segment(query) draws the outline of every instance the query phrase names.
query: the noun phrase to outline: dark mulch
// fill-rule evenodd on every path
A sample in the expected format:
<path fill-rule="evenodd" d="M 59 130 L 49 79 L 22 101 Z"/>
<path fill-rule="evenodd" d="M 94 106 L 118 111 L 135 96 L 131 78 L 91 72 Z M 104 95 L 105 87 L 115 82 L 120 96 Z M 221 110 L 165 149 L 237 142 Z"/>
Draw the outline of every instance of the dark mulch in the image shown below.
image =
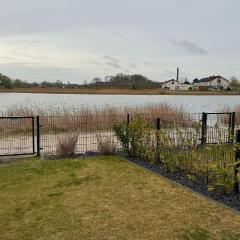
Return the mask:
<path fill-rule="evenodd" d="M 125 154 L 121 156 L 123 156 L 129 160 L 129 161 L 134 163 L 151 171 L 167 178 L 173 180 L 182 185 L 187 187 L 200 194 L 210 198 L 223 204 L 235 210 L 240 211 L 240 194 L 237 194 L 233 191 L 228 194 L 227 195 L 220 191 L 209 191 L 204 180 L 200 178 L 197 178 L 193 180 L 190 180 L 184 173 L 179 171 L 175 172 L 171 172 L 163 165 L 159 163 L 152 163 L 136 158 L 130 158 L 125 155 Z"/>

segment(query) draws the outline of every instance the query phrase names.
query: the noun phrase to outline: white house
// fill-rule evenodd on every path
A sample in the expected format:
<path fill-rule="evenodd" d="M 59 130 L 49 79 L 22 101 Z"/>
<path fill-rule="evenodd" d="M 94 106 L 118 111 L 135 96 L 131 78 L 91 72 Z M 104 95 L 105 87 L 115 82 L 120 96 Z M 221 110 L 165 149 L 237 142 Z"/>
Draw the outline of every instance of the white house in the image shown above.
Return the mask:
<path fill-rule="evenodd" d="M 162 89 L 175 90 L 179 90 L 181 84 L 177 81 L 174 79 L 172 79 L 167 81 L 163 83 L 162 84 Z"/>
<path fill-rule="evenodd" d="M 172 79 L 167 81 L 163 83 L 162 84 L 162 89 L 175 90 L 190 90 L 188 89 L 192 87 L 193 88 L 194 86 L 190 84 L 185 84 L 185 83 L 183 84 L 174 79 Z"/>
<path fill-rule="evenodd" d="M 191 84 L 186 84 L 184 83 L 180 85 L 178 90 L 182 90 L 185 91 L 192 89 L 192 91 L 195 87 L 195 86 Z"/>
<path fill-rule="evenodd" d="M 216 89 L 227 89 L 229 87 L 230 81 L 226 79 L 221 76 L 209 76 L 211 77 L 204 78 L 198 81 L 193 84 L 197 87 L 206 87 Z"/>

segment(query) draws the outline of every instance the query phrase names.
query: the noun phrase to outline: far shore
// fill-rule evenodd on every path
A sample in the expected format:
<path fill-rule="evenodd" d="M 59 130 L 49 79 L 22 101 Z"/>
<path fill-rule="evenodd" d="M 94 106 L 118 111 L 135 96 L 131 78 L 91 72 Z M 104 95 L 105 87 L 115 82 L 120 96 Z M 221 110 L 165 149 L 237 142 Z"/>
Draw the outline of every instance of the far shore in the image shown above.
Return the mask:
<path fill-rule="evenodd" d="M 240 95 L 240 91 L 179 91 L 174 91 L 158 89 L 132 89 L 122 88 L 124 89 L 117 88 L 113 89 L 99 88 L 72 88 L 74 89 L 66 88 L 16 88 L 14 89 L 0 89 L 0 93 L 35 93 L 56 94 L 98 94 L 123 95 Z"/>

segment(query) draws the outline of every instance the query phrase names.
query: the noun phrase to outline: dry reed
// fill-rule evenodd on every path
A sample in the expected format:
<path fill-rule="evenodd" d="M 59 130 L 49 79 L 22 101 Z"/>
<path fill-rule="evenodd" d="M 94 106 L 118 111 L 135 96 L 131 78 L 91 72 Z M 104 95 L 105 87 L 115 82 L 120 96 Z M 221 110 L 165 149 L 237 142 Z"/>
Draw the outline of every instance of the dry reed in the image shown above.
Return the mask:
<path fill-rule="evenodd" d="M 57 156 L 65 158 L 72 157 L 75 155 L 75 152 L 78 139 L 78 136 L 63 136 L 58 139 L 58 140 L 56 152 Z"/>
<path fill-rule="evenodd" d="M 104 137 L 98 134 L 97 136 L 96 134 L 98 145 L 98 152 L 102 155 L 114 155 L 116 151 L 116 144 L 113 138 L 114 137 L 108 136 L 106 136 Z"/>
<path fill-rule="evenodd" d="M 29 105 L 20 105 L 11 107 L 4 112 L 3 115 L 8 116 L 40 116 L 40 124 L 44 127 L 43 130 L 47 132 L 54 131 L 74 131 L 81 132 L 96 131 L 111 130 L 116 123 L 127 121 L 127 114 L 130 114 L 130 118 L 139 115 L 145 116 L 142 118 L 151 125 L 155 124 L 154 120 L 157 118 L 161 118 L 161 124 L 168 125 L 177 123 L 179 126 L 188 125 L 188 126 L 194 122 L 191 115 L 185 113 L 182 107 L 178 107 L 165 103 L 161 103 L 159 104 L 151 104 L 143 106 L 142 105 L 130 107 L 118 107 L 107 105 L 100 108 L 94 107 L 85 107 L 81 106 L 77 107 L 73 107 L 66 105 L 60 107 L 56 106 L 49 106 L 44 109 L 37 106 Z"/>
<path fill-rule="evenodd" d="M 235 123 L 237 128 L 240 128 L 240 105 L 235 105 L 237 106 L 231 107 L 226 105 L 224 106 L 218 111 L 228 113 L 234 112 L 236 113 L 235 118 L 236 116 Z M 218 118 L 220 122 L 222 122 L 224 124 L 229 124 L 229 115 L 220 115 Z"/>

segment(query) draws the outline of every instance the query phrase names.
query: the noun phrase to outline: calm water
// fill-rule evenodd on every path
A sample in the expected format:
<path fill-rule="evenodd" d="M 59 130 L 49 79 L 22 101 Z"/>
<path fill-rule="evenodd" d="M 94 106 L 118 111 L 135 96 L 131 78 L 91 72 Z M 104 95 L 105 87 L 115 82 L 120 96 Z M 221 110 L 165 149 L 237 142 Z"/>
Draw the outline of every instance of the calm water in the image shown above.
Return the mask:
<path fill-rule="evenodd" d="M 75 95 L 53 94 L 44 94 L 4 93 L 0 93 L 0 112 L 2 112 L 9 107 L 17 105 L 26 105 L 39 106 L 46 109 L 59 107 L 64 105 L 65 106 L 80 107 L 78 106 L 91 107 L 95 107 L 100 108 L 106 104 L 116 106 L 126 106 L 143 105 L 161 103 L 168 103 L 174 105 L 183 107 L 186 111 L 191 112 L 199 113 L 204 111 L 207 112 L 214 112 L 219 111 L 222 107 L 226 105 L 232 107 L 240 103 L 240 96 L 176 96 L 164 95 L 160 96 L 152 95 L 106 95 Z"/>

